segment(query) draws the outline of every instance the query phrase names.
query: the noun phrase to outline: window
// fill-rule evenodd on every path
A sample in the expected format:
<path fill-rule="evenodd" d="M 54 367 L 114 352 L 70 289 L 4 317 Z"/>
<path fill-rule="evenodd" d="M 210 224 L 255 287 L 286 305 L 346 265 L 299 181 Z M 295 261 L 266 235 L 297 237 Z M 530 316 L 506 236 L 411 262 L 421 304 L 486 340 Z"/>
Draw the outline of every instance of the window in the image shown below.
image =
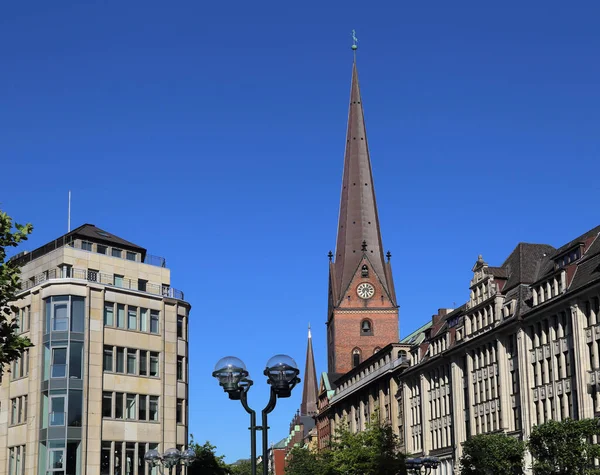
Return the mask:
<path fill-rule="evenodd" d="M 50 426 L 65 426 L 65 395 L 60 395 L 58 396 L 50 396 Z"/>
<path fill-rule="evenodd" d="M 114 286 L 123 288 L 124 286 L 123 284 L 124 276 L 115 274 L 114 277 L 114 283 L 113 281 Z"/>
<path fill-rule="evenodd" d="M 181 356 L 177 356 L 177 378 L 180 382 L 184 380 L 184 358 Z"/>
<path fill-rule="evenodd" d="M 153 333 L 158 334 L 159 332 L 159 312 L 156 310 L 151 310 L 150 313 L 150 332 Z"/>
<path fill-rule="evenodd" d="M 103 392 L 102 409 L 102 417 L 107 418 L 111 418 L 112 416 L 112 393 L 110 392 Z"/>
<path fill-rule="evenodd" d="M 111 475 L 110 466 L 110 462 L 112 447 L 112 443 L 109 441 L 102 441 L 101 450 L 101 472 L 100 470 L 101 475 Z M 141 467 L 145 466 L 142 463 Z"/>
<path fill-rule="evenodd" d="M 132 306 L 128 306 L 128 329 L 131 330 L 137 330 L 137 307 Z"/>
<path fill-rule="evenodd" d="M 30 327 L 30 306 L 26 306 L 18 310 L 14 318 L 17 324 L 17 333 L 23 333 L 29 331 Z"/>
<path fill-rule="evenodd" d="M 140 396 L 139 401 L 139 419 L 142 420 L 147 420 L 148 413 L 147 410 L 147 397 L 145 396 Z"/>
<path fill-rule="evenodd" d="M 67 303 L 62 303 L 58 304 L 55 304 L 53 310 L 54 310 L 53 314 L 52 325 L 52 331 L 68 331 L 68 310 Z"/>
<path fill-rule="evenodd" d="M 64 458 L 64 453 L 65 451 L 63 447 L 58 449 L 50 449 L 48 455 L 48 472 L 59 471 L 63 471 L 65 467 Z"/>
<path fill-rule="evenodd" d="M 25 475 L 26 446 L 24 444 L 20 446 L 11 447 L 9 448 L 8 471 L 8 475 Z"/>
<path fill-rule="evenodd" d="M 125 349 L 117 346 L 116 351 L 117 358 L 116 367 L 116 372 L 120 373 L 124 373 L 125 371 Z"/>
<path fill-rule="evenodd" d="M 11 399 L 11 413 L 10 424 L 12 425 L 19 424 L 27 422 L 27 403 L 28 399 L 27 395 L 24 395 Z"/>
<path fill-rule="evenodd" d="M 87 251 L 92 251 L 92 248 L 93 246 L 91 242 L 83 241 L 81 243 L 81 249 Z"/>
<path fill-rule="evenodd" d="M 116 392 L 115 395 L 115 418 L 120 419 L 124 418 L 123 405 L 123 401 L 124 393 Z"/>
<path fill-rule="evenodd" d="M 140 308 L 140 331 L 145 332 L 149 331 L 148 330 L 148 322 L 149 310 L 145 308 Z"/>
<path fill-rule="evenodd" d="M 138 290 L 146 292 L 148 280 L 138 279 Z"/>
<path fill-rule="evenodd" d="M 370 336 L 373 334 L 372 329 L 372 324 L 370 320 L 363 320 L 361 323 L 361 334 L 364 335 Z"/>
<path fill-rule="evenodd" d="M 69 352 L 69 379 L 82 379 L 83 348 L 83 342 L 71 341 Z"/>
<path fill-rule="evenodd" d="M 177 399 L 176 421 L 178 423 L 183 423 L 184 417 L 184 400 L 182 399 Z"/>
<path fill-rule="evenodd" d="M 127 374 L 137 374 L 137 352 L 136 350 L 128 349 L 127 352 Z"/>
<path fill-rule="evenodd" d="M 136 395 L 134 394 L 127 394 L 126 397 L 126 418 L 129 419 L 136 419 L 137 417 L 136 404 Z"/>
<path fill-rule="evenodd" d="M 114 257 L 121 258 L 122 256 L 122 250 L 116 248 L 112 248 L 111 251 L 111 255 Z"/>
<path fill-rule="evenodd" d="M 145 377 L 148 373 L 148 352 L 146 351 L 141 350 L 140 353 L 140 363 L 139 374 Z"/>
<path fill-rule="evenodd" d="M 62 378 L 66 377 L 66 373 L 67 365 L 66 367 L 67 350 L 66 346 L 61 348 L 52 348 L 52 355 L 51 378 Z"/>
<path fill-rule="evenodd" d="M 97 253 L 105 255 L 107 254 L 107 246 L 99 244 L 97 244 L 96 249 L 97 249 Z"/>
<path fill-rule="evenodd" d="M 157 352 L 151 352 L 150 355 L 150 376 L 159 376 L 159 353 Z"/>
<path fill-rule="evenodd" d="M 118 304 L 117 307 L 117 327 L 120 328 L 125 328 L 125 306 L 122 304 Z"/>
<path fill-rule="evenodd" d="M 137 256 L 135 252 L 126 251 L 126 259 L 131 261 L 135 261 L 137 260 L 136 257 Z"/>
<path fill-rule="evenodd" d="M 367 265 L 363 265 L 361 269 L 361 277 L 368 277 L 369 274 L 368 267 Z"/>
<path fill-rule="evenodd" d="M 149 420 L 156 421 L 158 421 L 158 396 L 150 396 L 149 407 Z"/>
<path fill-rule="evenodd" d="M 83 394 L 81 390 L 71 390 L 70 388 L 68 398 L 68 426 L 73 427 L 82 427 L 83 398 Z"/>
<path fill-rule="evenodd" d="M 104 325 L 107 326 L 113 326 L 114 324 L 114 304 L 112 303 L 107 303 L 105 304 L 104 313 Z"/>
<path fill-rule="evenodd" d="M 183 318 L 182 316 L 178 316 L 177 319 L 177 337 L 179 338 L 183 338 L 183 332 L 184 334 L 183 327 L 184 323 Z"/>
<path fill-rule="evenodd" d="M 361 364 L 361 354 L 360 349 L 355 349 L 353 350 L 352 359 L 352 366 L 353 368 Z"/>
<path fill-rule="evenodd" d="M 113 370 L 113 347 L 111 346 L 104 346 L 104 371 L 112 372 Z"/>
<path fill-rule="evenodd" d="M 85 319 L 85 301 L 83 297 L 71 296 L 71 331 L 80 333 L 84 333 Z"/>
<path fill-rule="evenodd" d="M 29 372 L 29 349 L 25 349 L 17 359 L 13 361 L 12 365 L 11 376 L 11 380 L 19 379 L 28 376 Z"/>

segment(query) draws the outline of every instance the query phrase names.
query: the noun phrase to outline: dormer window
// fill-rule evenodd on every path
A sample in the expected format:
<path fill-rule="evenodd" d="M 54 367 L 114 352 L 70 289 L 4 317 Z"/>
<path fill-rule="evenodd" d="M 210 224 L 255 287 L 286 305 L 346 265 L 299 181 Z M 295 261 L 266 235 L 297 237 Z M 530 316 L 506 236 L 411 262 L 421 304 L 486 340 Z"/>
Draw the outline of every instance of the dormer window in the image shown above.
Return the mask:
<path fill-rule="evenodd" d="M 369 272 L 368 267 L 367 265 L 363 265 L 361 269 L 361 277 L 363 277 L 364 278 L 369 276 Z"/>
<path fill-rule="evenodd" d="M 361 323 L 361 335 L 371 336 L 373 333 L 371 320 L 363 320 Z"/>

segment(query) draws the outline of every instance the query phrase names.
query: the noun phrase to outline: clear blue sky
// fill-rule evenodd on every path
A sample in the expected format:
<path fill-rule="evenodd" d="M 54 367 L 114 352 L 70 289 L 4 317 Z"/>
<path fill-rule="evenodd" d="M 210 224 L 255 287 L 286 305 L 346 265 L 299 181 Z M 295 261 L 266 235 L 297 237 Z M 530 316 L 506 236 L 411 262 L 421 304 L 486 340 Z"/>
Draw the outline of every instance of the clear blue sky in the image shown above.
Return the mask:
<path fill-rule="evenodd" d="M 268 397 L 261 370 L 271 354 L 287 352 L 304 368 L 307 324 L 312 323 L 318 372 L 326 369 L 327 252 L 334 248 L 351 72 L 350 30 L 355 27 L 359 40 L 359 69 L 385 249 L 391 249 L 401 313 L 401 335 L 421 325 L 439 308 L 466 301 L 471 268 L 480 252 L 491 265 L 500 265 L 519 240 L 560 245 L 598 224 L 600 117 L 600 6 L 595 2 L 504 2 L 494 9 L 478 2 L 418 2 L 247 2 L 131 1 L 5 2 L 0 11 L 0 151 L 2 208 L 19 220 L 35 223 L 30 249 L 66 232 L 68 189 L 73 190 L 72 224 L 92 223 L 148 248 L 151 253 L 166 256 L 173 282 L 191 303 L 191 432 L 201 441 L 208 439 L 231 461 L 249 455 L 247 415 L 239 404 L 228 400 L 210 375 L 216 360 L 231 353 L 245 360 L 256 381 L 250 402 L 260 410 Z M 302 395 L 298 389 L 290 400 L 281 400 L 271 418 L 271 440 L 283 438 Z"/>

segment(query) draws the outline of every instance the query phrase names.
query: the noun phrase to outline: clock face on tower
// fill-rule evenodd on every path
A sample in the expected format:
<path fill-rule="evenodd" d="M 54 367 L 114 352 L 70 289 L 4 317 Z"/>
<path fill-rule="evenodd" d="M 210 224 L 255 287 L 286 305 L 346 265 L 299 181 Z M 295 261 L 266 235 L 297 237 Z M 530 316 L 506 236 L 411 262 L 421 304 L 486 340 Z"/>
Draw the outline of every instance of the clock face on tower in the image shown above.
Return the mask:
<path fill-rule="evenodd" d="M 374 295 L 375 291 L 374 287 L 369 283 L 362 283 L 358 285 L 357 289 L 357 293 L 360 298 L 364 299 L 368 299 L 372 297 Z"/>

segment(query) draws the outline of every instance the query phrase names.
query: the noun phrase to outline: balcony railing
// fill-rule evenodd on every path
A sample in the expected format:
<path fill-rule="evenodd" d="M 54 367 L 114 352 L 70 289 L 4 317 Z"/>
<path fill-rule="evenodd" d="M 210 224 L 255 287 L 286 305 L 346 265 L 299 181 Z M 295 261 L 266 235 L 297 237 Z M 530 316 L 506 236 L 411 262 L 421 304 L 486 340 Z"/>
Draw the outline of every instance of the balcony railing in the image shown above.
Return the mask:
<path fill-rule="evenodd" d="M 49 280 L 64 278 L 73 278 L 121 288 L 139 291 L 161 296 L 180 300 L 184 300 L 184 292 L 167 285 L 148 282 L 144 280 L 136 280 L 117 275 L 104 273 L 93 270 L 72 268 L 67 274 L 58 272 L 56 268 L 41 273 L 27 280 L 21 281 L 21 290 L 24 291 Z"/>

